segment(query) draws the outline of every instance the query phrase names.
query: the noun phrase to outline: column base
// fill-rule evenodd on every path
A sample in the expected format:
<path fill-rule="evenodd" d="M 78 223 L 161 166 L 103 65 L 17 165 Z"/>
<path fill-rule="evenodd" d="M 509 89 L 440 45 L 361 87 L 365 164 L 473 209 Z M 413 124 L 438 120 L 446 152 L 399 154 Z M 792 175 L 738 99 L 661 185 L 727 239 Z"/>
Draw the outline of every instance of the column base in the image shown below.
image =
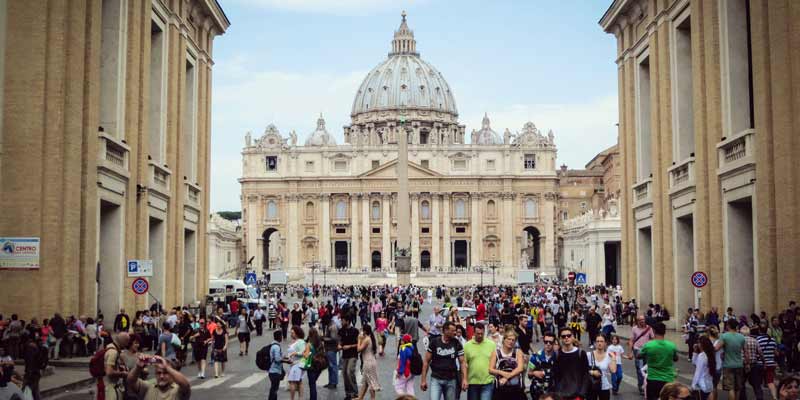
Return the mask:
<path fill-rule="evenodd" d="M 396 259 L 397 285 L 409 285 L 411 277 L 411 257 L 409 256 L 397 255 Z"/>

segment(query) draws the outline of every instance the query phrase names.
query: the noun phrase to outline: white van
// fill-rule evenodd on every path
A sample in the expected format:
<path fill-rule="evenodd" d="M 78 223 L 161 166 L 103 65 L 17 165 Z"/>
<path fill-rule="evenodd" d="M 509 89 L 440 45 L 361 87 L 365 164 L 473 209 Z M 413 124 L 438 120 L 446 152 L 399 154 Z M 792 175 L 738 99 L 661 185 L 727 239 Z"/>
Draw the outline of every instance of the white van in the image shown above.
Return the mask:
<path fill-rule="evenodd" d="M 247 285 L 241 280 L 229 279 L 211 279 L 209 282 L 209 295 L 220 294 L 231 294 L 235 293 L 237 299 L 247 304 L 251 307 L 266 307 L 268 303 L 264 300 L 259 298 L 257 289 L 255 287 Z"/>

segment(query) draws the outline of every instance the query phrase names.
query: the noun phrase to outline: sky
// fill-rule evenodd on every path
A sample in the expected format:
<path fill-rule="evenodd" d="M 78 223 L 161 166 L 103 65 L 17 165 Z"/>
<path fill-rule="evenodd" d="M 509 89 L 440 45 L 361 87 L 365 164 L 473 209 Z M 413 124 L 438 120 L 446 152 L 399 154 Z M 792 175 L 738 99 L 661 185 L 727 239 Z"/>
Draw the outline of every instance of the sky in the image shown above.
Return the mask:
<path fill-rule="evenodd" d="M 254 139 L 262 135 L 266 126 L 273 123 L 284 136 L 296 129 L 301 144 L 314 129 L 318 115 L 323 114 L 329 130 L 341 145 L 344 125 L 348 124 L 356 89 L 369 71 L 387 57 L 394 31 L 399 27 L 401 11 L 406 10 L 409 28 L 413 30 L 421 58 L 429 62 L 443 74 L 455 97 L 460 122 L 470 131 L 479 128 L 484 113 L 488 113 L 493 130 L 518 132 L 526 121 L 533 121 L 541 131 L 553 130 L 558 151 L 558 164 L 581 169 L 595 154 L 616 143 L 618 114 L 615 36 L 603 32 L 598 23 L 611 1 L 585 0 L 494 0 L 218 0 L 232 24 L 225 34 L 214 40 L 213 59 L 211 166 L 211 211 L 240 210 L 241 153 L 246 132 L 252 131 Z"/>

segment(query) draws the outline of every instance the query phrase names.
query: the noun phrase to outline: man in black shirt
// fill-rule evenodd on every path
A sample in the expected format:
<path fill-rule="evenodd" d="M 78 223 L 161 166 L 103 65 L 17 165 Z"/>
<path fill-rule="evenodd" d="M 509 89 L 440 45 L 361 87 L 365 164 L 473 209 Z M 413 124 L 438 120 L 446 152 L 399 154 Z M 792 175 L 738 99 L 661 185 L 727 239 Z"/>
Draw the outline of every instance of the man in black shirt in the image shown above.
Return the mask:
<path fill-rule="evenodd" d="M 552 373 L 555 387 L 554 391 L 560 395 L 564 400 L 568 400 L 587 397 L 589 386 L 589 362 L 586 353 L 578 348 L 574 344 L 574 333 L 568 328 L 564 328 L 560 330 L 560 336 L 562 343 L 552 368 Z"/>
<path fill-rule="evenodd" d="M 351 325 L 351 321 L 345 318 L 341 320 L 342 327 L 339 331 L 339 349 L 342 350 L 341 366 L 345 388 L 345 400 L 349 400 L 358 396 L 358 389 L 356 379 L 356 365 L 358 358 L 357 344 L 359 334 L 358 330 Z"/>
<path fill-rule="evenodd" d="M 301 326 L 304 318 L 304 313 L 302 309 L 300 308 L 298 303 L 293 304 L 293 308 L 290 313 L 291 317 L 291 322 L 292 326 Z"/>
<path fill-rule="evenodd" d="M 424 391 L 428 390 L 427 373 L 429 366 L 431 370 L 431 400 L 454 400 L 458 391 L 463 391 L 468 388 L 467 367 L 465 363 L 463 347 L 459 341 L 455 339 L 456 326 L 450 321 L 444 323 L 441 336 L 433 339 L 429 345 L 423 360 L 420 388 Z M 457 387 L 457 373 L 461 373 L 461 388 Z M 457 365 L 461 365 L 461 371 L 458 370 Z"/>
<path fill-rule="evenodd" d="M 532 339 L 531 332 L 527 329 L 528 315 L 518 315 L 518 324 L 515 328 L 517 335 L 517 339 L 519 346 L 520 350 L 525 354 L 526 358 L 530 353 L 530 346 Z"/>
<path fill-rule="evenodd" d="M 596 312 L 594 307 L 591 307 L 585 319 L 588 335 L 589 333 L 590 342 L 593 346 L 594 341 L 600 330 L 600 326 L 602 319 L 598 313 Z"/>

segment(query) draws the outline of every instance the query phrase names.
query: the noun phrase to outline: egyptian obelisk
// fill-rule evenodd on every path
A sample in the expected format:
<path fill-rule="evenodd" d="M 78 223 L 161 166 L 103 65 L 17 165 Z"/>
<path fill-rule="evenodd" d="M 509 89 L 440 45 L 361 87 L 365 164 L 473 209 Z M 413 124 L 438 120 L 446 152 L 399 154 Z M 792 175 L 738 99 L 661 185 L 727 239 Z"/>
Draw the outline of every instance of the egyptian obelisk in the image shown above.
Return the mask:
<path fill-rule="evenodd" d="M 400 121 L 400 125 L 397 133 L 398 151 L 398 161 L 396 165 L 398 181 L 397 239 L 396 262 L 397 285 L 410 285 L 411 264 L 410 243 L 410 213 L 409 192 L 408 169 L 407 137 L 408 133 L 405 123 L 405 116 L 401 114 Z"/>

